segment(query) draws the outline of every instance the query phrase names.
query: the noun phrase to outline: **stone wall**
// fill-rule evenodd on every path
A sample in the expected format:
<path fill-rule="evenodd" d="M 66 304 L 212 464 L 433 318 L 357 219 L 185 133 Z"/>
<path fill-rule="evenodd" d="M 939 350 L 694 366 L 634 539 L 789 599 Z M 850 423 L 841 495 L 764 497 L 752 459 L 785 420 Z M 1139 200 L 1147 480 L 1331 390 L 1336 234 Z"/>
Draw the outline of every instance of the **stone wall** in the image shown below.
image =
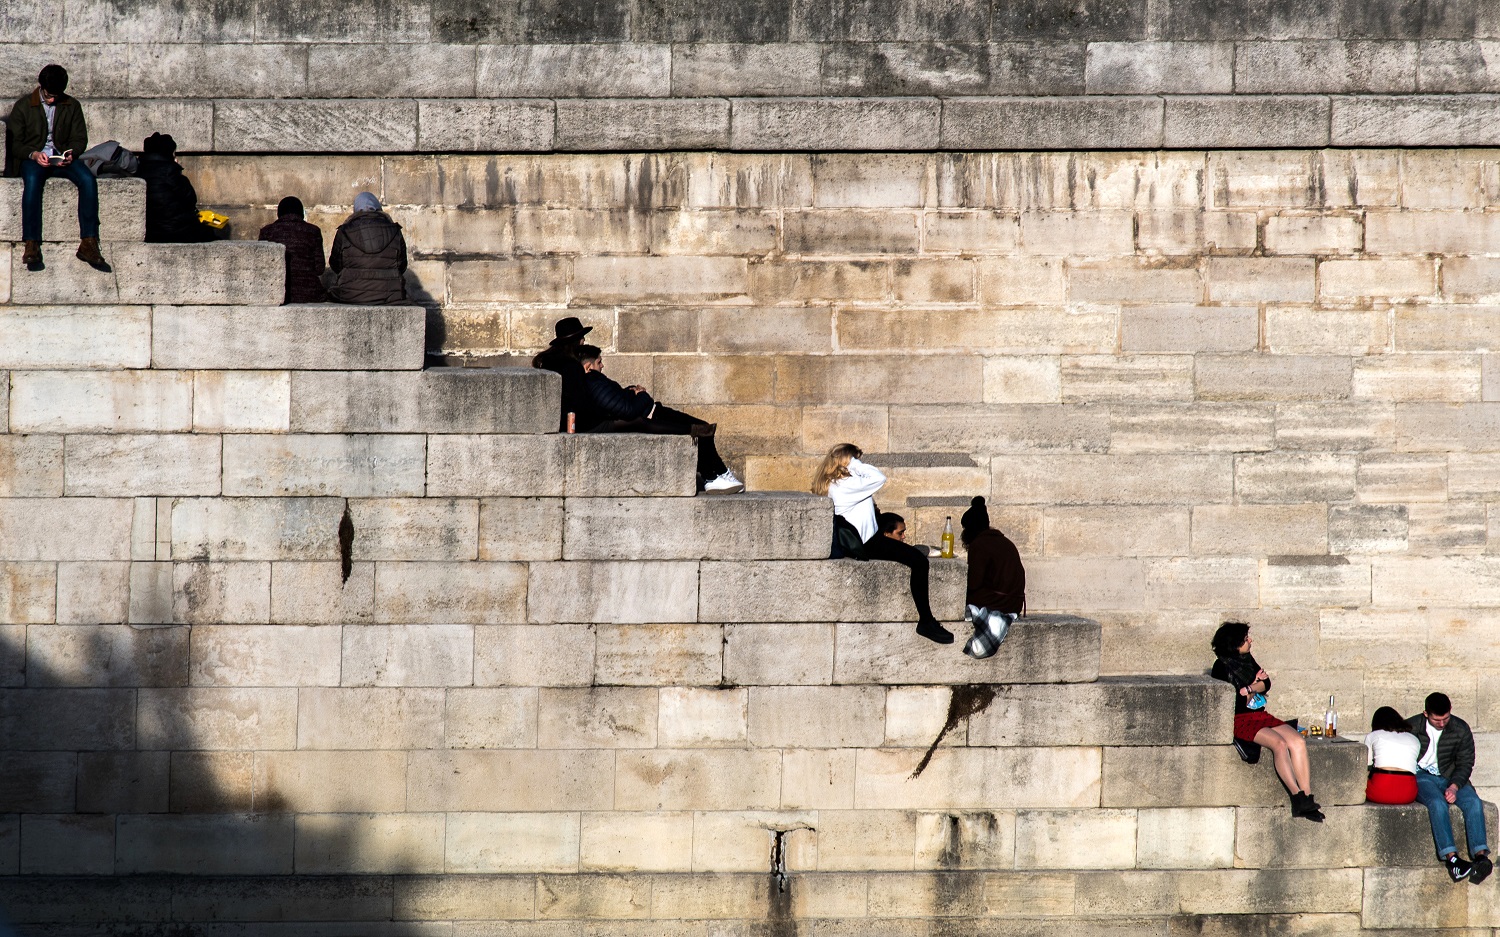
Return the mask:
<path fill-rule="evenodd" d="M 1497 142 L 1500 14 L 1487 0 L 1343 0 L 1309 3 L 1256 0 L 819 0 L 689 3 L 678 0 L 315 0 L 305 3 L 160 0 L 70 0 L 45 6 L 9 0 L 0 4 L 0 85 L 20 94 L 49 59 L 73 68 L 76 92 L 90 99 L 95 137 L 134 144 L 153 129 L 173 133 L 185 150 L 207 152 L 492 152 L 713 149 L 757 151 L 1063 149 L 1489 145 Z"/>
<path fill-rule="evenodd" d="M 1491 351 L 1500 322 L 1500 162 L 1492 151 L 1320 151 L 1140 154 L 443 156 L 334 158 L 309 173 L 297 159 L 214 157 L 191 162 L 201 193 L 253 228 L 282 194 L 299 193 L 329 233 L 354 190 L 377 191 L 407 227 L 418 294 L 430 301 L 430 348 L 460 358 L 532 354 L 564 313 L 594 324 L 609 372 L 720 424 L 725 452 L 753 488 L 803 489 L 820 452 L 846 438 L 865 447 L 892 477 L 881 506 L 908 514 L 918 540 L 935 543 L 941 523 L 980 492 L 1028 560 L 1033 609 L 1084 612 L 1104 622 L 1103 672 L 1202 672 L 1212 625 L 1231 615 L 1257 623 L 1262 658 L 1277 676 L 1277 710 L 1318 719 L 1333 692 L 1349 727 L 1385 703 L 1413 712 L 1430 689 L 1444 688 L 1484 734 L 1480 779 L 1491 788 L 1500 776 L 1500 659 L 1494 591 L 1500 406 Z"/>

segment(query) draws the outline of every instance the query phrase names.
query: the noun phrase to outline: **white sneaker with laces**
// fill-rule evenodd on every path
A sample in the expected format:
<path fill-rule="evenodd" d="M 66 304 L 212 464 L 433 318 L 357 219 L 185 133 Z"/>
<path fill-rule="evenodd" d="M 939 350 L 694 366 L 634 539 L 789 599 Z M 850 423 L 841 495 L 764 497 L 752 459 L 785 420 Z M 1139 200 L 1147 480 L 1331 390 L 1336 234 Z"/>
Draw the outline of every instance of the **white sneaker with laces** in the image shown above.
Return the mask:
<path fill-rule="evenodd" d="M 705 484 L 704 494 L 729 494 L 744 491 L 744 484 L 736 478 L 732 471 L 726 470 L 723 474 Z"/>

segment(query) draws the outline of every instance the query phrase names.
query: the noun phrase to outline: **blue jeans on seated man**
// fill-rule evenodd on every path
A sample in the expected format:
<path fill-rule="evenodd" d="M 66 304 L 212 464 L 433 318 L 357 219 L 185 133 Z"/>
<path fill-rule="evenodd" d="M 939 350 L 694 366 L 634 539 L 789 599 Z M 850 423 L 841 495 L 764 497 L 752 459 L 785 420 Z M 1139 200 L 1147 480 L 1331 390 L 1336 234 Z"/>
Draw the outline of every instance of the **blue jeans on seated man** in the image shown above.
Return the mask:
<path fill-rule="evenodd" d="M 1419 769 L 1416 774 L 1419 801 L 1427 807 L 1434 841 L 1439 859 L 1444 860 L 1457 851 L 1452 829 L 1449 806 L 1444 794 L 1450 783 L 1446 778 Z M 1463 814 L 1470 856 L 1488 849 L 1483 805 L 1472 785 L 1466 783 L 1457 790 L 1456 802 Z"/>
<path fill-rule="evenodd" d="M 78 189 L 79 238 L 97 238 L 99 233 L 98 191 L 95 176 L 81 161 L 76 159 L 71 163 L 62 167 L 43 166 L 32 160 L 22 160 L 21 175 L 23 182 L 23 241 L 42 241 L 42 223 L 43 193 L 47 179 L 55 175 L 71 180 Z"/>

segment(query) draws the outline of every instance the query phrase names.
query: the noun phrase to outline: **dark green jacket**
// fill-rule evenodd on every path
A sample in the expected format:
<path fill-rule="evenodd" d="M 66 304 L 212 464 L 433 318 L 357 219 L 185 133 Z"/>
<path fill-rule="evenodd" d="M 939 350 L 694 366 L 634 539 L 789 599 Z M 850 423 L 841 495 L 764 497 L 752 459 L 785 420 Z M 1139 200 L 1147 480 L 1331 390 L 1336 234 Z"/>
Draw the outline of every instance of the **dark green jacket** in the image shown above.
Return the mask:
<path fill-rule="evenodd" d="M 45 145 L 47 134 L 47 121 L 38 89 L 16 101 L 10 113 L 7 125 L 7 154 L 5 172 L 7 176 L 19 175 L 21 161 L 33 152 L 40 151 Z M 81 105 L 76 99 L 66 95 L 56 97 L 56 110 L 54 122 L 54 146 L 58 153 L 71 149 L 76 159 L 87 149 L 87 128 Z"/>
<path fill-rule="evenodd" d="M 1452 784 L 1462 787 L 1470 782 L 1470 778 L 1475 765 L 1475 749 L 1472 731 L 1466 722 L 1453 715 L 1437 741 L 1437 765 L 1440 774 Z M 1425 755 L 1430 741 L 1426 729 L 1427 720 L 1424 714 L 1419 713 L 1408 720 L 1410 730 L 1420 739 L 1419 759 Z"/>

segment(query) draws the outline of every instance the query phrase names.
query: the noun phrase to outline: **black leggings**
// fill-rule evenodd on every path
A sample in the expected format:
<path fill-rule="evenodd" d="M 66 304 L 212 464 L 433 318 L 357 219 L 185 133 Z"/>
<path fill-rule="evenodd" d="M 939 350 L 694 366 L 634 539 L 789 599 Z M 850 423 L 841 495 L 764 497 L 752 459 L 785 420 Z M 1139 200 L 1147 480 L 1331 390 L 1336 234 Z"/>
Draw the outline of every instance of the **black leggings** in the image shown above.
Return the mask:
<path fill-rule="evenodd" d="M 921 550 L 877 532 L 864 546 L 866 556 L 873 560 L 886 560 L 900 563 L 910 568 L 910 589 L 913 601 L 920 620 L 936 620 L 930 607 L 929 592 L 929 559 Z"/>
<path fill-rule="evenodd" d="M 592 432 L 633 432 L 664 435 L 689 435 L 695 426 L 707 426 L 707 422 L 686 413 L 658 404 L 651 417 L 632 420 L 608 420 L 594 428 Z M 717 451 L 713 435 L 699 437 L 696 441 L 697 457 L 697 471 L 703 482 L 711 481 L 729 470 Z"/>

